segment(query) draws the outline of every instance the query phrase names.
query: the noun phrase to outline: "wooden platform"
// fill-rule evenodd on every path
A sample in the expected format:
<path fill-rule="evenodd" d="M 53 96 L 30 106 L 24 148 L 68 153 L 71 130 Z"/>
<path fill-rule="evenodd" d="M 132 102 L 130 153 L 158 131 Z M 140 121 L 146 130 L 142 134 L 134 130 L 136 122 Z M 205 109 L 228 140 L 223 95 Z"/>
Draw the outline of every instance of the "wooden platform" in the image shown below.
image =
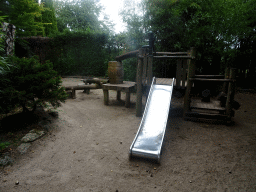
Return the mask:
<path fill-rule="evenodd" d="M 156 78 L 156 84 L 163 85 L 171 85 L 172 84 L 172 80 L 174 79 L 170 78 Z M 176 82 L 176 78 L 174 81 L 174 86 L 177 87 L 183 87 L 182 79 L 180 82 L 180 85 L 177 85 Z M 187 81 L 185 81 L 185 88 L 187 85 Z M 191 86 L 194 87 L 194 85 Z"/>
<path fill-rule="evenodd" d="M 225 122 L 229 122 L 230 120 L 226 114 L 225 115 L 226 109 L 226 108 L 220 106 L 220 101 L 212 99 L 211 100 L 210 102 L 202 102 L 201 99 L 195 98 L 196 99 L 191 99 L 191 104 L 190 109 L 191 111 L 186 112 L 185 115 L 185 120 L 190 120 L 194 121 L 196 120 L 205 121 L 206 119 L 211 120 L 221 121 Z"/>
<path fill-rule="evenodd" d="M 121 96 L 121 91 L 125 92 L 126 94 L 125 107 L 130 107 L 130 94 L 131 90 L 135 85 L 137 83 L 129 81 L 124 81 L 123 84 L 108 84 L 110 83 L 104 84 L 102 85 L 103 89 L 104 97 L 104 104 L 107 105 L 109 104 L 109 90 L 116 90 L 117 92 L 117 100 L 120 100 Z"/>
<path fill-rule="evenodd" d="M 156 78 L 156 84 L 161 85 L 171 85 L 173 80 L 172 78 Z"/>
<path fill-rule="evenodd" d="M 211 101 L 209 102 L 202 102 L 201 99 L 192 99 L 191 102 L 191 109 L 207 110 L 220 111 L 218 112 L 223 111 L 223 113 L 226 109 L 225 108 L 220 106 L 220 101 L 216 100 L 215 100 L 211 98 Z"/>

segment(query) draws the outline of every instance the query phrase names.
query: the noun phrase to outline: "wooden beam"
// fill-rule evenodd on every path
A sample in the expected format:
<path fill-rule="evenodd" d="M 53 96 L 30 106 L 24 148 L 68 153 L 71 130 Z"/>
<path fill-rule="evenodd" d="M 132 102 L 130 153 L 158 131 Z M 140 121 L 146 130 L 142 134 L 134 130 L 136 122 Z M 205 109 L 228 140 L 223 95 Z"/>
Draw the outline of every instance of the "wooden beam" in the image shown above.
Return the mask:
<path fill-rule="evenodd" d="M 137 55 L 139 52 L 139 50 L 134 50 L 136 51 L 132 51 L 124 54 L 116 57 L 117 62 L 118 61 L 122 61 L 122 60 L 134 57 L 137 57 Z"/>
<path fill-rule="evenodd" d="M 197 78 L 204 77 L 221 77 L 219 78 L 223 77 L 224 78 L 226 76 L 222 75 L 196 75 L 193 77 Z"/>
<path fill-rule="evenodd" d="M 146 78 L 147 76 L 147 63 L 148 61 L 146 53 L 146 49 L 143 49 L 143 53 L 144 57 L 143 62 L 143 73 L 142 78 L 143 84 L 144 86 L 146 81 L 148 83 Z"/>
<path fill-rule="evenodd" d="M 234 87 L 235 73 L 235 69 L 233 68 L 231 69 L 230 70 L 230 74 L 229 76 L 230 80 L 234 80 L 230 82 L 229 82 L 228 86 L 228 90 L 226 104 L 226 112 L 227 116 L 231 119 L 232 115 L 232 103 L 234 99 Z"/>
<path fill-rule="evenodd" d="M 160 54 L 167 55 L 188 55 L 188 52 L 155 52 L 155 54 L 160 55 Z"/>
<path fill-rule="evenodd" d="M 176 87 L 180 87 L 181 78 L 182 74 L 182 60 L 180 59 L 177 60 L 176 76 Z"/>
<path fill-rule="evenodd" d="M 148 58 L 148 64 L 147 79 L 147 85 L 149 85 L 150 86 L 152 82 L 153 74 L 153 57 L 151 54 Z"/>
<path fill-rule="evenodd" d="M 203 81 L 218 82 L 233 82 L 236 80 L 234 79 L 213 79 L 199 78 L 188 78 L 192 81 Z"/>
<path fill-rule="evenodd" d="M 165 59 L 171 59 L 169 58 L 178 59 L 180 58 L 185 59 L 194 59 L 190 56 L 153 56 L 154 58 Z"/>
<path fill-rule="evenodd" d="M 77 90 L 92 89 L 101 89 L 102 87 L 100 85 L 96 84 L 94 85 L 89 85 L 75 86 L 68 86 L 64 87 L 66 91 L 67 90 Z"/>
<path fill-rule="evenodd" d="M 142 73 L 143 63 L 142 65 L 143 60 L 142 59 L 138 59 L 137 72 L 137 93 L 136 98 L 137 96 L 136 101 L 136 115 L 137 117 L 141 117 L 142 115 Z M 143 51 L 143 49 L 139 49 L 139 55 L 142 55 Z"/>
<path fill-rule="evenodd" d="M 228 118 L 227 115 L 217 114 L 211 113 L 195 112 L 186 112 L 186 117 L 192 117 L 203 118 L 216 119 L 220 120 L 224 120 Z"/>
<path fill-rule="evenodd" d="M 186 59 L 184 60 L 182 60 L 182 64 L 183 68 L 182 73 L 182 87 L 185 88 L 185 84 L 187 76 L 187 68 L 188 64 L 187 66 L 188 60 Z"/>
<path fill-rule="evenodd" d="M 196 69 L 195 59 L 189 59 L 188 62 L 188 70 L 187 81 L 187 85 L 186 92 L 184 98 L 184 108 L 183 117 L 185 117 L 187 112 L 191 111 L 190 110 L 191 97 L 190 94 L 192 86 L 192 82 L 193 83 L 190 79 L 191 78 L 194 76 L 195 76 L 195 67 Z M 195 58 L 196 50 L 195 48 L 191 48 L 189 52 L 189 55 L 192 57 L 190 58 Z"/>
<path fill-rule="evenodd" d="M 227 94 L 228 88 L 228 82 L 224 82 L 222 91 Z M 229 79 L 230 72 L 230 68 L 226 68 L 225 73 L 225 79 Z"/>

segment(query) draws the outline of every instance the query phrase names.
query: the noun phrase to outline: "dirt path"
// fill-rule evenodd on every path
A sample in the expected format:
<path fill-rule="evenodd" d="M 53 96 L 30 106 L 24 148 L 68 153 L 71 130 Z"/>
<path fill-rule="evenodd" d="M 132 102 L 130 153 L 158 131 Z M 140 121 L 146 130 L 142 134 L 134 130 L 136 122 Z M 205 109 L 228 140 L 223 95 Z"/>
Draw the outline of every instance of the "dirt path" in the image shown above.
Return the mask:
<path fill-rule="evenodd" d="M 103 105 L 103 95 L 102 90 L 92 90 L 89 95 L 77 90 L 77 98 L 68 100 L 58 109 L 60 118 L 52 124 L 52 130 L 43 138 L 34 142 L 27 154 L 20 156 L 18 161 L 12 166 L 5 167 L 5 173 L 0 174 L 0 192 L 19 191 L 43 192 L 48 191 L 56 192 L 61 191 L 74 192 L 101 191 L 120 192 L 127 191 L 158 192 L 177 191 L 181 192 L 190 191 L 256 191 L 256 122 L 255 118 L 256 112 L 255 95 L 247 94 L 237 94 L 236 98 L 243 106 L 236 112 L 235 125 L 230 126 L 191 122 L 182 120 L 182 99 L 173 98 L 171 111 L 161 158 L 161 165 L 148 161 L 136 159 L 129 161 L 128 156 L 129 148 L 138 129 L 141 118 L 135 117 L 135 96 L 131 95 L 132 107 L 128 109 L 124 107 L 124 103 L 115 101 L 115 92 L 110 92 L 110 106 Z M 77 84 L 80 80 L 66 79 L 63 84 L 68 85 Z M 20 185 L 14 185 L 18 179 Z"/>

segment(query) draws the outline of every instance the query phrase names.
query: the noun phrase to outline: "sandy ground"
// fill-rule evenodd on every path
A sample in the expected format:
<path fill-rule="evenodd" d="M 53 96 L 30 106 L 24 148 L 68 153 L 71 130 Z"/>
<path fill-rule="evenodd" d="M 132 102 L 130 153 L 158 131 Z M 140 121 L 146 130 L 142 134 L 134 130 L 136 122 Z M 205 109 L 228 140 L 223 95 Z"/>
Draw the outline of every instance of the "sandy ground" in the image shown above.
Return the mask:
<path fill-rule="evenodd" d="M 139 127 L 141 118 L 135 116 L 135 95 L 131 95 L 132 108 L 125 108 L 123 101 L 119 102 L 115 101 L 116 93 L 110 91 L 110 106 L 103 105 L 103 90 L 92 90 L 89 95 L 77 90 L 77 99 L 69 99 L 59 109 L 59 118 L 52 123 L 52 129 L 47 135 L 33 143 L 27 154 L 19 156 L 13 166 L 7 166 L 0 175 L 0 192 L 18 191 L 45 192 L 71 191 L 80 192 L 94 191 L 119 192 L 127 191 L 136 192 L 165 192 L 216 191 L 220 192 L 225 191 L 240 191 L 256 191 L 256 117 L 256 95 L 237 93 L 236 98 L 242 106 L 236 113 L 234 120 L 235 124 L 231 126 L 219 125 L 186 121 L 182 121 L 182 99 L 173 98 L 168 125 L 162 151 L 161 163 L 159 164 L 141 159 L 135 159 L 129 160 L 128 155 L 130 146 Z M 64 79 L 63 85 L 76 85 L 80 83 L 79 79 Z M 122 101 L 126 95 L 122 93 Z M 15 185 L 15 181 L 19 181 L 19 185 Z"/>

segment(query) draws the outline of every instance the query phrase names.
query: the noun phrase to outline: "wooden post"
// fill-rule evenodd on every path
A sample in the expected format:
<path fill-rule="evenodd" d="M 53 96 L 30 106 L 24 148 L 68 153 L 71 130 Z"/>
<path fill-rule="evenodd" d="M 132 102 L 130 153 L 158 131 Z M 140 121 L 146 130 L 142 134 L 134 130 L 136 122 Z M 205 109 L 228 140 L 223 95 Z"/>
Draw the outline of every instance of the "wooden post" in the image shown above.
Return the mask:
<path fill-rule="evenodd" d="M 104 104 L 107 105 L 109 104 L 109 91 L 107 89 L 103 89 L 104 97 Z"/>
<path fill-rule="evenodd" d="M 147 85 L 147 83 L 148 83 L 146 78 L 147 74 L 147 54 L 146 56 L 147 52 L 146 54 L 146 49 L 143 49 L 143 58 L 144 56 L 143 63 L 143 70 L 142 81 L 143 85 Z"/>
<path fill-rule="evenodd" d="M 148 74 L 147 72 L 148 78 L 147 80 L 149 87 L 151 84 L 153 76 L 152 72 L 153 58 L 154 41 L 154 36 L 153 32 L 150 31 L 149 34 L 149 49 L 148 64 Z"/>
<path fill-rule="evenodd" d="M 142 116 L 142 66 L 143 68 L 142 62 L 143 62 L 140 56 L 142 55 L 143 51 L 142 49 L 139 49 L 139 53 L 137 69 L 137 93 L 136 97 L 137 95 L 136 102 L 136 116 L 138 117 Z"/>
<path fill-rule="evenodd" d="M 182 68 L 181 70 L 182 66 L 181 68 L 182 62 L 182 60 L 180 59 L 178 59 L 177 62 L 176 77 L 176 87 L 180 87 L 181 76 Z"/>
<path fill-rule="evenodd" d="M 234 82 L 230 81 L 232 82 L 229 82 L 228 86 L 228 90 L 226 104 L 226 114 L 228 118 L 228 120 L 231 120 L 232 114 L 232 103 L 234 99 L 234 91 L 235 93 L 234 86 Z M 230 68 L 230 73 L 229 78 L 233 80 L 235 80 L 235 70 L 233 67 L 231 70 Z"/>
<path fill-rule="evenodd" d="M 185 117 L 186 112 L 190 111 L 190 105 L 191 99 L 190 94 L 192 86 L 192 84 L 193 82 L 189 79 L 195 76 L 195 67 L 196 69 L 195 60 L 195 56 L 196 52 L 195 48 L 191 48 L 189 51 L 189 55 L 194 58 L 188 60 L 188 69 L 187 82 L 187 86 L 185 95 L 184 100 L 184 108 L 183 117 Z"/>
<path fill-rule="evenodd" d="M 73 87 L 72 92 L 71 96 L 73 100 L 74 98 L 75 100 L 76 96 L 75 89 Z"/>
<path fill-rule="evenodd" d="M 224 82 L 223 87 L 223 88 L 222 92 L 227 93 L 228 86 L 228 82 Z M 230 68 L 226 68 L 225 73 L 225 79 L 229 79 L 230 72 Z"/>
<path fill-rule="evenodd" d="M 148 67 L 147 76 L 148 74 L 147 79 L 147 85 L 149 85 L 150 86 L 152 81 L 153 75 L 152 71 L 153 65 L 153 55 L 149 55 L 148 58 Z"/>
<path fill-rule="evenodd" d="M 188 60 L 186 59 L 185 58 L 182 62 L 183 69 L 182 74 L 182 87 L 185 88 L 185 84 L 187 72 L 187 64 Z"/>
<path fill-rule="evenodd" d="M 121 91 L 117 90 L 117 100 L 120 101 L 121 99 Z"/>
<path fill-rule="evenodd" d="M 126 93 L 125 106 L 127 108 L 131 107 L 130 106 L 130 91 L 129 89 Z"/>

